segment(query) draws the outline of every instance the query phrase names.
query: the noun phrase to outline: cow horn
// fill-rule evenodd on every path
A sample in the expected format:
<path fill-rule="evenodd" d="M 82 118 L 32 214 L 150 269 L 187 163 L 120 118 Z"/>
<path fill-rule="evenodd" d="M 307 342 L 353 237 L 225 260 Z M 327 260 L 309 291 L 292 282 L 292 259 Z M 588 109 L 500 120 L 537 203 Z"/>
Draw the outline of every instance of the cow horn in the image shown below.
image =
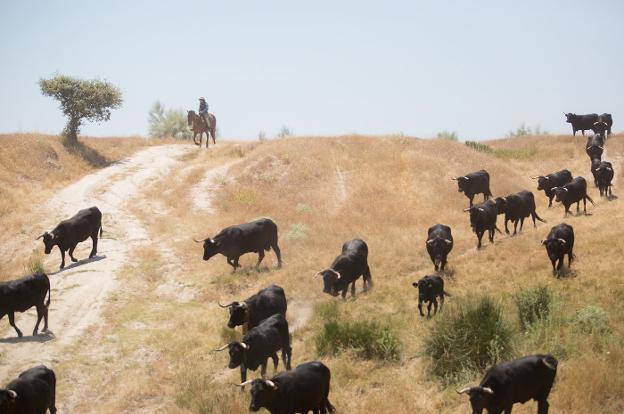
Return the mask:
<path fill-rule="evenodd" d="M 250 346 L 249 345 L 244 343 L 245 342 L 240 342 L 241 347 L 245 350 L 249 350 Z"/>
<path fill-rule="evenodd" d="M 18 394 L 13 390 L 9 390 L 11 389 L 7 390 L 8 394 L 12 399 L 16 399 L 18 396 Z"/>
<path fill-rule="evenodd" d="M 491 395 L 495 394 L 494 393 L 492 389 L 488 387 L 482 387 L 481 390 Z"/>
<path fill-rule="evenodd" d="M 339 281 L 341 278 L 341 274 L 333 269 L 329 268 L 326 270 L 333 272 L 337 277 Z"/>
<path fill-rule="evenodd" d="M 467 180 L 469 180 L 469 177 L 465 176 L 461 177 Z"/>
<path fill-rule="evenodd" d="M 453 180 L 457 181 L 458 179 L 458 177 L 452 177 L 451 180 Z"/>
<path fill-rule="evenodd" d="M 236 386 L 241 387 L 241 388 L 246 386 L 247 385 L 251 384 L 253 381 L 253 379 L 249 380 L 248 380 L 240 384 L 233 384 Z"/>
<path fill-rule="evenodd" d="M 478 210 L 483 212 L 485 210 L 482 208 L 478 208 Z"/>
<path fill-rule="evenodd" d="M 552 191 L 554 190 L 559 187 L 553 187 L 549 190 Z"/>
<path fill-rule="evenodd" d="M 556 370 L 556 365 L 554 365 L 549 362 L 544 358 L 542 361 L 546 367 L 547 367 L 552 370 Z"/>
<path fill-rule="evenodd" d="M 594 126 L 599 124 L 599 122 L 594 122 L 593 124 Z"/>
<path fill-rule="evenodd" d="M 220 348 L 216 349 L 215 349 L 211 352 L 220 352 L 224 350 L 229 347 L 229 344 L 226 344 Z"/>
<path fill-rule="evenodd" d="M 471 208 L 467 208 L 462 211 L 466 212 L 469 212 Z"/>
<path fill-rule="evenodd" d="M 596 146 L 600 149 L 602 150 L 605 149 L 601 146 Z"/>
<path fill-rule="evenodd" d="M 221 305 L 219 301 L 218 304 L 221 308 L 228 308 L 232 306 L 238 302 L 234 301 L 229 304 L 227 305 Z"/>
<path fill-rule="evenodd" d="M 444 239 L 444 241 L 448 244 L 452 244 L 452 241 L 448 239 Z"/>
<path fill-rule="evenodd" d="M 426 244 L 431 244 L 435 241 L 432 239 L 430 239 L 426 241 Z"/>
<path fill-rule="evenodd" d="M 536 179 L 543 178 L 543 176 L 539 175 L 538 176 L 534 176 L 530 178 L 532 179 Z"/>
<path fill-rule="evenodd" d="M 277 384 L 270 380 L 264 380 L 265 384 L 271 388 L 275 390 L 276 388 L 277 390 Z"/>
<path fill-rule="evenodd" d="M 470 387 L 466 387 L 460 390 L 457 390 L 458 395 L 459 394 L 463 394 L 467 392 L 472 388 Z"/>
<path fill-rule="evenodd" d="M 564 187 L 563 186 L 563 190 L 567 192 L 569 191 L 568 188 Z"/>
<path fill-rule="evenodd" d="M 193 238 L 193 240 L 197 243 L 203 243 L 204 241 L 205 240 L 200 240 Z"/>
<path fill-rule="evenodd" d="M 612 171 L 612 168 L 607 167 L 606 169 L 609 171 Z"/>
<path fill-rule="evenodd" d="M 566 244 L 566 240 L 565 240 L 561 238 L 557 238 L 557 240 L 559 240 L 562 244 Z"/>
<path fill-rule="evenodd" d="M 40 239 L 44 237 L 45 233 L 42 234 L 36 238 L 36 240 Z"/>
<path fill-rule="evenodd" d="M 546 239 L 542 239 L 544 240 L 541 240 L 540 244 L 543 245 L 544 245 L 547 240 Z"/>

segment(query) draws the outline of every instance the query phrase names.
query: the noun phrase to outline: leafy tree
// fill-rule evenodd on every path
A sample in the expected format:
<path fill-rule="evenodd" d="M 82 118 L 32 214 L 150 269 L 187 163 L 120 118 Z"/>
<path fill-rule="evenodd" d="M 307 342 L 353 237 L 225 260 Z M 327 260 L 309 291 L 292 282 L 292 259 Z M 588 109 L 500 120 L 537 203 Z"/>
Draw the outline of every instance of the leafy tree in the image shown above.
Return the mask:
<path fill-rule="evenodd" d="M 182 139 L 190 139 L 192 135 L 188 127 L 186 115 L 183 111 L 170 109 L 168 110 L 158 101 L 156 101 L 148 113 L 149 135 L 155 138 L 161 138 L 170 137 Z"/>
<path fill-rule="evenodd" d="M 40 79 L 39 84 L 42 94 L 57 99 L 60 103 L 60 108 L 68 119 L 67 124 L 63 132 L 66 142 L 71 145 L 76 145 L 79 129 L 85 120 L 93 122 L 109 121 L 111 114 L 111 110 L 120 107 L 123 101 L 121 90 L 107 81 L 97 80 L 86 80 L 64 75 L 58 75 L 49 79 Z"/>
<path fill-rule="evenodd" d="M 449 132 L 450 131 L 443 130 L 437 134 L 435 138 L 439 140 L 458 141 L 458 136 L 456 132 L 455 131 Z"/>
<path fill-rule="evenodd" d="M 285 125 L 283 125 L 277 135 L 278 138 L 281 138 L 293 135 L 291 130 L 290 129 L 290 128 Z"/>

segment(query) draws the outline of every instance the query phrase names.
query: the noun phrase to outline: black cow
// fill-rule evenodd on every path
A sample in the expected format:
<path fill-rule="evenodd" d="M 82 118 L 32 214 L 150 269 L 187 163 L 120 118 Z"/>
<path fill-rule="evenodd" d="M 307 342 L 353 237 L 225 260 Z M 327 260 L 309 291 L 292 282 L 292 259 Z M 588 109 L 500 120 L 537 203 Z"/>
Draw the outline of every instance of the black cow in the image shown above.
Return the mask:
<path fill-rule="evenodd" d="M 37 321 L 32 335 L 37 335 L 38 328 L 42 318 L 44 319 L 44 332 L 48 330 L 48 308 L 51 298 L 50 282 L 46 274 L 40 273 L 35 274 L 19 279 L 6 282 L 0 282 L 0 320 L 7 314 L 10 325 L 14 328 L 19 338 L 23 336 L 22 332 L 18 329 L 15 323 L 15 312 L 24 312 L 35 305 L 37 312 Z M 48 297 L 47 303 L 45 301 L 46 293 Z"/>
<path fill-rule="evenodd" d="M 423 317 L 422 304 L 424 302 L 428 302 L 427 307 L 427 315 L 429 318 L 432 305 L 434 306 L 434 315 L 437 314 L 438 308 L 438 303 L 437 298 L 440 298 L 440 310 L 442 309 L 444 302 L 444 296 L 451 296 L 446 292 L 444 290 L 444 282 L 441 276 L 434 275 L 430 275 L 422 277 L 418 282 L 414 282 L 412 285 L 419 290 L 419 298 L 418 307 L 421 317 Z"/>
<path fill-rule="evenodd" d="M 21 373 L 18 378 L 10 382 L 5 389 L 0 389 L 0 413 L 13 414 L 44 414 L 49 410 L 51 414 L 56 414 L 55 399 L 56 377 L 54 372 L 50 369 L 42 365 L 29 369 Z"/>
<path fill-rule="evenodd" d="M 453 239 L 450 226 L 442 224 L 436 224 L 429 228 L 427 237 L 426 248 L 432 262 L 436 271 L 443 271 L 447 262 L 447 257 L 453 248 Z"/>
<path fill-rule="evenodd" d="M 598 117 L 598 121 L 596 122 L 603 123 L 606 128 L 603 128 L 604 127 L 600 125 L 597 127 L 601 130 L 604 129 L 606 132 L 606 136 L 610 136 L 612 133 L 612 128 L 613 122 L 612 115 L 607 113 L 603 113 Z M 593 131 L 597 132 L 595 129 Z"/>
<path fill-rule="evenodd" d="M 291 370 L 291 365 L 292 349 L 290 345 L 290 341 L 288 323 L 283 315 L 279 314 L 275 314 L 261 322 L 259 325 L 249 330 L 243 337 L 241 341 L 232 342 L 214 351 L 221 351 L 229 347 L 229 354 L 230 358 L 228 368 L 233 369 L 240 366 L 241 382 L 246 382 L 247 369 L 254 371 L 261 365 L 261 376 L 265 379 L 268 359 L 270 356 L 273 361 L 275 370 L 277 370 L 278 362 L 277 351 L 282 350 L 282 360 L 287 370 Z"/>
<path fill-rule="evenodd" d="M 479 193 L 484 193 L 484 201 L 488 200 L 492 196 L 489 185 L 490 181 L 489 173 L 484 170 L 466 174 L 467 175 L 452 178 L 452 180 L 456 180 L 458 184 L 458 192 L 462 192 L 469 198 L 470 206 L 473 206 L 473 200 L 475 195 Z"/>
<path fill-rule="evenodd" d="M 60 222 L 51 232 L 46 232 L 37 238 L 43 238 L 43 242 L 45 247 L 45 254 L 49 254 L 54 246 L 58 246 L 61 253 L 62 261 L 59 269 L 63 269 L 65 265 L 65 253 L 68 249 L 69 256 L 73 262 L 77 262 L 73 255 L 74 250 L 79 243 L 91 237 L 93 243 L 89 258 L 95 257 L 97 253 L 98 235 L 102 237 L 102 214 L 96 206 L 90 208 L 81 210 L 71 218 Z"/>
<path fill-rule="evenodd" d="M 600 136 L 603 138 L 603 142 L 606 142 L 606 140 L 608 136 L 608 132 L 609 128 L 607 123 L 603 121 L 599 120 L 599 121 L 595 122 L 592 128 L 592 130 L 595 134 Z"/>
<path fill-rule="evenodd" d="M 552 187 L 559 187 L 564 185 L 570 182 L 573 178 L 569 170 L 565 169 L 560 171 L 543 176 L 537 176 L 532 178 L 537 180 L 538 183 L 537 190 L 543 190 L 545 194 L 549 199 L 549 203 L 548 207 L 552 207 L 552 201 L 555 195 L 552 191 Z"/>
<path fill-rule="evenodd" d="M 284 291 L 281 287 L 273 284 L 266 288 L 261 290 L 243 302 L 233 302 L 227 305 L 218 304 L 223 308 L 228 308 L 230 313 L 230 318 L 228 322 L 228 327 L 233 328 L 243 324 L 243 333 L 254 327 L 267 318 L 275 314 L 280 314 L 286 317 L 287 303 Z"/>
<path fill-rule="evenodd" d="M 577 214 L 579 213 L 580 205 L 580 201 L 583 201 L 585 214 L 587 214 L 586 209 L 586 200 L 589 200 L 593 204 L 595 204 L 589 195 L 587 195 L 587 185 L 586 180 L 582 177 L 576 177 L 571 182 L 560 187 L 556 187 L 551 190 L 555 193 L 555 200 L 562 203 L 565 208 L 565 216 L 567 217 L 570 205 L 577 202 Z"/>
<path fill-rule="evenodd" d="M 517 235 L 517 226 L 520 222 L 520 231 L 522 231 L 523 223 L 526 217 L 531 216 L 535 228 L 536 226 L 536 219 L 542 222 L 546 222 L 536 213 L 536 206 L 533 193 L 525 190 L 515 194 L 511 194 L 505 197 L 499 197 L 495 199 L 498 214 L 504 214 L 504 222 L 505 232 L 509 235 L 508 225 L 508 221 L 512 221 L 514 225 L 514 230 L 513 235 Z"/>
<path fill-rule="evenodd" d="M 593 134 L 588 136 L 586 146 L 586 152 L 590 159 L 601 159 L 604 149 L 604 136 L 597 134 Z"/>
<path fill-rule="evenodd" d="M 599 165 L 596 169 L 596 174 L 595 176 L 600 193 L 600 196 L 604 196 L 607 197 L 612 195 L 612 180 L 614 176 L 614 172 L 613 167 L 611 163 L 607 161 L 601 161 Z"/>
<path fill-rule="evenodd" d="M 470 212 L 470 217 L 471 227 L 477 236 L 478 242 L 477 249 L 481 248 L 481 241 L 484 233 L 488 230 L 490 243 L 494 243 L 494 232 L 496 231 L 500 232 L 496 225 L 497 213 L 496 205 L 492 200 L 484 203 L 473 206 L 464 210 L 466 212 Z"/>
<path fill-rule="evenodd" d="M 535 355 L 525 357 L 509 362 L 499 364 L 493 367 L 486 373 L 479 386 L 465 388 L 457 392 L 461 394 L 466 392 L 470 398 L 473 414 L 481 414 L 485 408 L 489 414 L 510 414 L 514 404 L 519 403 L 523 404 L 532 399 L 538 402 L 538 414 L 548 414 L 549 404 L 547 400 L 556 376 L 558 362 L 552 355 Z"/>
<path fill-rule="evenodd" d="M 271 414 L 284 414 L 307 413 L 311 411 L 315 414 L 325 414 L 336 411 L 328 398 L 330 387 L 331 374 L 329 368 L 319 361 L 314 361 L 298 365 L 294 370 L 278 374 L 270 380 L 256 379 L 245 382 L 239 386 L 251 385 L 251 401 L 249 411 L 256 412 L 265 407 Z"/>
<path fill-rule="evenodd" d="M 581 130 L 583 135 L 585 130 L 591 130 L 595 122 L 597 122 L 599 117 L 598 114 L 592 113 L 594 114 L 579 115 L 572 113 L 563 113 L 566 117 L 566 123 L 571 123 L 573 130 L 573 136 L 575 135 L 576 131 Z"/>
<path fill-rule="evenodd" d="M 565 223 L 559 224 L 559 225 L 552 227 L 546 239 L 542 240 L 541 244 L 546 247 L 547 253 L 551 261 L 553 268 L 553 274 L 558 277 L 563 266 L 564 256 L 568 254 L 568 266 L 569 268 L 574 257 L 573 251 L 574 241 L 574 232 L 572 226 Z"/>
<path fill-rule="evenodd" d="M 591 160 L 591 167 L 590 167 L 592 174 L 594 178 L 594 183 L 597 188 L 598 186 L 598 174 L 597 170 L 600 166 L 602 162 L 600 158 L 595 158 Z"/>
<path fill-rule="evenodd" d="M 345 299 L 349 284 L 351 284 L 351 295 L 355 298 L 355 283 L 360 276 L 363 276 L 363 289 L 365 292 L 372 288 L 372 278 L 369 266 L 367 261 L 368 255 L 368 248 L 366 243 L 360 239 L 355 239 L 343 243 L 341 254 L 337 256 L 329 268 L 319 272 L 315 276 L 319 275 L 323 277 L 324 287 L 323 292 L 337 297 L 342 291 L 342 298 Z"/>
<path fill-rule="evenodd" d="M 282 262 L 280 249 L 278 245 L 278 227 L 271 219 L 263 218 L 247 223 L 231 226 L 222 230 L 213 238 L 207 238 L 203 240 L 194 240 L 199 243 L 203 243 L 204 253 L 202 259 L 206 261 L 217 254 L 222 254 L 227 258 L 227 262 L 233 267 L 234 271 L 240 266 L 239 259 L 243 254 L 256 252 L 258 255 L 257 269 L 265 256 L 265 251 L 274 250 L 278 261 L 278 268 L 281 268 Z"/>

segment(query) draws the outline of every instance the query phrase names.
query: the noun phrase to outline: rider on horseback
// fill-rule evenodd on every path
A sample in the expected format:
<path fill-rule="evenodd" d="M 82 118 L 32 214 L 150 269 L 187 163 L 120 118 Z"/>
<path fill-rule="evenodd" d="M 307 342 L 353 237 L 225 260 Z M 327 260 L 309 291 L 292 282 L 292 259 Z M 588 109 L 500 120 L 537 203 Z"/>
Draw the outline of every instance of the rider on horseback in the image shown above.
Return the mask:
<path fill-rule="evenodd" d="M 207 127 L 211 126 L 210 125 L 208 117 L 208 105 L 206 102 L 204 97 L 200 97 L 199 100 L 200 102 L 198 111 L 200 116 L 203 120 L 206 126 Z"/>

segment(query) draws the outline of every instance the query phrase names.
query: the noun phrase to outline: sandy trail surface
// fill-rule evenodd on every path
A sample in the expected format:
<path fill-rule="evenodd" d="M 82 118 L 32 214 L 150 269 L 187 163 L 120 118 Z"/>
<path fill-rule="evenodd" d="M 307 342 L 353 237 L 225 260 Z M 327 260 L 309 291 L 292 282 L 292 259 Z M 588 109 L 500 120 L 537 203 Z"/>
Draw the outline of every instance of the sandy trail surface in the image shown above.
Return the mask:
<path fill-rule="evenodd" d="M 24 337 L 18 339 L 13 329 L 5 326 L 6 317 L 3 321 L 0 333 L 0 380 L 4 383 L 24 369 L 41 363 L 51 365 L 72 358 L 65 350 L 79 338 L 86 328 L 101 323 L 101 311 L 109 294 L 117 288 L 117 275 L 132 258 L 128 255 L 135 247 L 149 241 L 146 230 L 141 223 L 127 208 L 141 188 L 153 181 L 163 177 L 179 162 L 178 158 L 194 148 L 180 145 L 168 145 L 148 148 L 121 162 L 84 177 L 57 194 L 46 206 L 48 219 L 43 225 L 50 230 L 62 219 L 70 217 L 80 209 L 96 205 L 103 213 L 103 239 L 99 241 L 97 257 L 86 259 L 91 249 L 91 239 L 79 244 L 74 255 L 80 262 L 74 263 L 66 256 L 66 268 L 59 272 L 60 254 L 56 247 L 46 259 L 46 269 L 55 269 L 54 273 L 49 274 L 52 291 L 52 299 L 49 311 L 49 333 L 31 336 L 37 318 L 34 308 L 23 314 L 16 314 L 16 324 L 24 333 Z"/>

